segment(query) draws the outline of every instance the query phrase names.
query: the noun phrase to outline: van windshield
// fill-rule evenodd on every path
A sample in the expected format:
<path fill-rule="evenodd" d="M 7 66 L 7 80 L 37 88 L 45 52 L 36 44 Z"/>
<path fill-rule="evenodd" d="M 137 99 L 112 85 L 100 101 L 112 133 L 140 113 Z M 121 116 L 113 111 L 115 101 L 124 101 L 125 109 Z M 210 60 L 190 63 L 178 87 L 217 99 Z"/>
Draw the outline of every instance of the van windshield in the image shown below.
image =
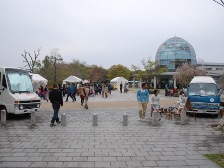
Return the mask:
<path fill-rule="evenodd" d="M 191 95 L 198 95 L 202 96 L 213 95 L 218 95 L 218 90 L 216 84 L 212 83 L 191 83 L 188 88 L 188 94 Z"/>
<path fill-rule="evenodd" d="M 28 72 L 23 70 L 13 69 L 8 69 L 10 68 L 6 69 L 6 75 L 8 83 L 9 89 L 12 93 L 31 92 L 33 92 L 33 87 L 31 79 Z"/>

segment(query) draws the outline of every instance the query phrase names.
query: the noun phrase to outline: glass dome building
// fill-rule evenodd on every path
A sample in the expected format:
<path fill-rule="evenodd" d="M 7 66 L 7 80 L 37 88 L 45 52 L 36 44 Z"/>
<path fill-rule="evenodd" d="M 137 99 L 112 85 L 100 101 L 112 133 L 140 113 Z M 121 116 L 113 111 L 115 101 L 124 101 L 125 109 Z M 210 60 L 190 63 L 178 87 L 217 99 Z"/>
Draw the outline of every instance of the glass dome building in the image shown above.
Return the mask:
<path fill-rule="evenodd" d="M 157 66 L 166 66 L 169 72 L 175 72 L 177 68 L 183 64 L 184 63 L 188 63 L 192 65 L 196 65 L 197 64 L 196 55 L 194 50 L 191 44 L 185 40 L 179 37 L 174 37 L 167 40 L 161 44 L 157 51 L 155 61 L 157 62 Z"/>

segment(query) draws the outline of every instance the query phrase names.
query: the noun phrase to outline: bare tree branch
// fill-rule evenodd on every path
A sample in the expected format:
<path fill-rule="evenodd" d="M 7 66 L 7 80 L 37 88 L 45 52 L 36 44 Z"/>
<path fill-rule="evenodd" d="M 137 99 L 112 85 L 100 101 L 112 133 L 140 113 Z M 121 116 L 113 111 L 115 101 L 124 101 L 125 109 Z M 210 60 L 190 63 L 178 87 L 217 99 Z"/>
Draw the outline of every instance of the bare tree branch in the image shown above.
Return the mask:
<path fill-rule="evenodd" d="M 24 54 L 20 54 L 24 57 L 25 61 L 26 63 L 27 61 L 27 67 L 28 65 L 31 70 L 31 66 L 29 61 L 27 57 L 27 53 L 24 49 L 24 53 L 26 54 L 22 55 Z"/>
<path fill-rule="evenodd" d="M 39 66 L 38 63 L 37 59 L 40 54 L 40 48 L 38 48 L 37 53 L 34 51 L 34 58 L 32 57 L 30 53 L 25 51 L 24 49 L 24 53 L 26 54 L 22 54 L 21 53 L 22 57 L 26 60 L 22 62 L 26 62 L 28 64 L 24 67 L 28 66 L 29 67 L 28 71 L 33 72 L 35 67 L 35 66 Z"/>
<path fill-rule="evenodd" d="M 216 1 L 217 0 L 212 0 L 215 2 L 224 7 L 224 3 L 223 0 L 219 0 L 221 1 L 221 3 Z"/>

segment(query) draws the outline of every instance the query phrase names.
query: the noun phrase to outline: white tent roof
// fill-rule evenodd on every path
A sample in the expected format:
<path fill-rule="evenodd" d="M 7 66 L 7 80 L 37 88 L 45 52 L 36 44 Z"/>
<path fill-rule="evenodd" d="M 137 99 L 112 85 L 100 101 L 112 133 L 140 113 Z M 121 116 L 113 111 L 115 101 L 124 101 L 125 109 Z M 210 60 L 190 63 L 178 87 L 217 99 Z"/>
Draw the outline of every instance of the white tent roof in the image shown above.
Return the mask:
<path fill-rule="evenodd" d="M 62 81 L 64 82 L 63 83 L 68 82 L 75 83 L 73 82 L 78 82 L 83 81 L 81 79 L 75 76 L 71 76 L 73 75 L 70 76 Z"/>
<path fill-rule="evenodd" d="M 123 77 L 116 77 L 112 79 L 111 82 L 128 82 L 128 80 Z"/>
<path fill-rule="evenodd" d="M 90 82 L 86 79 L 84 80 L 83 81 L 84 85 L 85 83 L 89 83 Z"/>
<path fill-rule="evenodd" d="M 40 82 L 44 82 L 42 83 L 47 84 L 48 80 L 41 76 L 42 75 L 36 74 L 30 73 L 30 74 L 32 77 L 32 81 L 35 82 L 39 83 Z"/>

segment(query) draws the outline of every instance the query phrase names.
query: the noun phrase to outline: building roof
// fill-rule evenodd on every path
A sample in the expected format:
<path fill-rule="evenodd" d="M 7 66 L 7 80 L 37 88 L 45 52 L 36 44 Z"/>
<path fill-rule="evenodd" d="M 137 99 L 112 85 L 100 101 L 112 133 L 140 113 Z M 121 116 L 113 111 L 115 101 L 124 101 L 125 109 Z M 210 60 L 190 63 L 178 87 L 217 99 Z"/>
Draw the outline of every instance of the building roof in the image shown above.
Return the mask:
<path fill-rule="evenodd" d="M 214 79 L 212 77 L 206 76 L 197 76 L 193 78 L 190 83 L 215 83 Z"/>
<path fill-rule="evenodd" d="M 224 66 L 224 63 L 220 63 L 206 62 L 197 62 L 197 65 L 202 65 L 207 66 L 205 65 L 212 66 Z"/>

